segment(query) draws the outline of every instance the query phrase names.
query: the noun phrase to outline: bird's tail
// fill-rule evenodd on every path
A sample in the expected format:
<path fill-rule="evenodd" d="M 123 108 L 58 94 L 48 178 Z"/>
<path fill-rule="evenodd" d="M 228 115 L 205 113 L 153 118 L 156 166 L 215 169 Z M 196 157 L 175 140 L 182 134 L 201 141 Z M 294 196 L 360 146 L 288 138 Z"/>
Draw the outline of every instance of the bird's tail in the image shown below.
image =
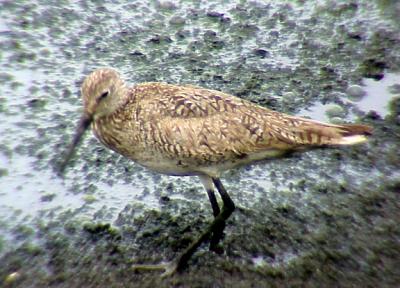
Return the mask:
<path fill-rule="evenodd" d="M 366 125 L 356 124 L 344 124 L 338 125 L 325 123 L 321 123 L 312 121 L 308 123 L 306 122 L 302 128 L 304 129 L 306 135 L 307 135 L 306 139 L 310 142 L 306 144 L 325 145 L 353 145 L 362 143 L 367 141 L 367 136 L 372 134 L 372 127 Z"/>
<path fill-rule="evenodd" d="M 297 117 L 290 116 L 285 119 L 293 123 L 290 128 L 286 130 L 284 134 L 289 136 L 284 140 L 292 140 L 294 144 L 310 146 L 309 145 L 323 146 L 328 145 L 350 145 L 359 144 L 368 141 L 368 136 L 372 134 L 372 127 L 360 124 L 339 124 L 339 125 L 320 122 L 313 120 Z"/>
<path fill-rule="evenodd" d="M 367 141 L 369 139 L 366 137 L 372 134 L 372 127 L 366 125 L 356 124 L 343 124 L 341 125 L 332 125 L 331 127 L 337 131 L 339 137 L 332 138 L 329 144 L 336 145 L 350 145 L 359 144 Z"/>

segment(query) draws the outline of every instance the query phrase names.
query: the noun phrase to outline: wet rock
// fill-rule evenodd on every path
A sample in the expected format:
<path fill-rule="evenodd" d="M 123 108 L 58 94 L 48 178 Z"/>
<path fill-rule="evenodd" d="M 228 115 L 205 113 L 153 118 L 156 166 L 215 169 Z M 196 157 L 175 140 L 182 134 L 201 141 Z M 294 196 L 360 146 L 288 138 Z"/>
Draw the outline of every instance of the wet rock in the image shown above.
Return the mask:
<path fill-rule="evenodd" d="M 400 84 L 395 84 L 391 85 L 389 88 L 388 86 L 388 91 L 392 94 L 400 94 Z M 399 80 L 400 82 L 400 79 Z"/>
<path fill-rule="evenodd" d="M 157 6 L 162 9 L 171 10 L 175 10 L 177 9 L 177 5 L 174 2 L 170 1 L 157 1 Z"/>
<path fill-rule="evenodd" d="M 108 223 L 85 223 L 83 226 L 84 231 L 85 231 L 91 234 L 93 238 L 106 237 L 116 238 L 120 237 L 119 231 L 115 228 L 111 227 L 112 226 Z"/>
<path fill-rule="evenodd" d="M 396 97 L 392 99 L 389 104 L 389 112 L 390 110 L 389 119 L 390 119 L 396 123 L 398 125 L 400 125 L 400 97 Z"/>
<path fill-rule="evenodd" d="M 11 82 L 14 78 L 11 74 L 7 73 L 0 73 L 0 83 L 2 83 Z"/>
<path fill-rule="evenodd" d="M 346 90 L 347 96 L 351 99 L 355 101 L 358 101 L 362 99 L 366 94 L 366 92 L 361 86 L 357 85 L 350 85 Z"/>
<path fill-rule="evenodd" d="M 361 64 L 361 68 L 363 77 L 376 79 L 377 80 L 381 80 L 384 76 L 384 69 L 388 68 L 388 66 L 386 62 L 373 58 L 371 59 L 367 59 Z"/>
<path fill-rule="evenodd" d="M 346 113 L 342 106 L 335 104 L 329 104 L 328 106 L 327 104 L 326 115 L 330 118 L 338 117 L 343 119 L 346 115 Z"/>
<path fill-rule="evenodd" d="M 175 25 L 181 25 L 185 24 L 186 20 L 184 17 L 180 16 L 173 16 L 169 21 L 170 24 Z"/>
<path fill-rule="evenodd" d="M 7 275 L 5 279 L 3 284 L 7 287 L 12 287 L 18 283 L 17 281 L 18 281 L 21 276 L 21 273 L 17 271 L 15 272 L 13 272 Z"/>

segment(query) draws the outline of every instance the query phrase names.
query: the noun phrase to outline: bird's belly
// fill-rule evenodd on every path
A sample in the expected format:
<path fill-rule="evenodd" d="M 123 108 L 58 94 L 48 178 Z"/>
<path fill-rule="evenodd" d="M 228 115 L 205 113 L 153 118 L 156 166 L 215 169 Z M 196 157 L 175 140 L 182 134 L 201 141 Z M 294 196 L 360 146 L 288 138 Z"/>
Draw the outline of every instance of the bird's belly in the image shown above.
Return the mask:
<path fill-rule="evenodd" d="M 187 159 L 185 160 L 166 158 L 161 155 L 152 154 L 147 157 L 141 157 L 140 159 L 131 159 L 143 166 L 154 171 L 164 174 L 176 176 L 208 175 L 212 177 L 220 177 L 221 173 L 227 170 L 252 163 L 258 160 L 280 157 L 285 153 L 285 151 L 274 149 L 250 154 L 243 158 L 227 159 L 217 162 L 198 162 L 194 159 Z M 144 156 L 144 154 L 140 155 Z"/>
<path fill-rule="evenodd" d="M 153 157 L 152 159 L 145 159 L 147 160 L 139 159 L 134 159 L 134 161 L 147 168 L 151 170 L 156 172 L 173 176 L 190 176 L 204 174 L 200 172 L 199 167 L 186 165 L 182 164 L 180 160 L 176 160 L 161 158 L 157 159 Z"/>

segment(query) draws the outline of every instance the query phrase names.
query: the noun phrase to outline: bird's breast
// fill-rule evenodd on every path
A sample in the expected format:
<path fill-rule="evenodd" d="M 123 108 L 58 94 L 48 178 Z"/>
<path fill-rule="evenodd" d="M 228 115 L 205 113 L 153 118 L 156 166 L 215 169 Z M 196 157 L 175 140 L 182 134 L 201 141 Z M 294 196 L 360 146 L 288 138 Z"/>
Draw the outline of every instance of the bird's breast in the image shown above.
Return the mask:
<path fill-rule="evenodd" d="M 136 139 L 134 127 L 130 125 L 120 125 L 124 123 L 117 122 L 112 119 L 108 117 L 104 117 L 93 122 L 92 126 L 92 130 L 96 138 L 99 139 L 102 144 L 114 151 L 122 155 L 131 159 L 134 159 L 136 154 L 139 146 L 134 144 Z"/>

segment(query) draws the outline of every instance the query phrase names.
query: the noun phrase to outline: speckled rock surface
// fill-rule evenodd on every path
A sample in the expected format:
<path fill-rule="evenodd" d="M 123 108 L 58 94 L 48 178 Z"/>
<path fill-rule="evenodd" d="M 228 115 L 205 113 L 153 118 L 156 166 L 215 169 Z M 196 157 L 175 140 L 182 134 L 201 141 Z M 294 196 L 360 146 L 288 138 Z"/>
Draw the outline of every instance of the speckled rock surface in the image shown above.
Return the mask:
<path fill-rule="evenodd" d="M 400 39 L 399 4 L 393 1 L 225 1 L 114 1 L 55 1 L 20 1 L 0 2 L 0 228 L 0 287 L 275 287 L 288 286 L 343 287 L 395 287 L 400 281 L 400 95 L 398 87 L 400 83 Z M 222 179 L 238 208 L 228 222 L 223 243 L 225 254 L 217 255 L 208 251 L 206 245 L 197 252 L 186 270 L 168 279 L 160 279 L 157 273 L 135 273 L 130 268 L 133 263 L 154 263 L 172 259 L 206 227 L 212 216 L 206 194 L 197 179 L 171 177 L 155 174 L 106 149 L 91 135 L 86 136 L 64 178 L 59 178 L 53 170 L 69 140 L 82 108 L 79 96 L 79 86 L 85 75 L 99 66 L 111 66 L 119 70 L 128 82 L 158 81 L 197 85 L 230 93 L 282 112 L 344 122 L 361 122 L 374 126 L 374 134 L 368 144 L 341 149 L 318 150 L 227 172 Z M 364 97 L 348 98 L 347 92 L 356 85 Z M 327 116 L 320 114 L 325 108 Z"/>

